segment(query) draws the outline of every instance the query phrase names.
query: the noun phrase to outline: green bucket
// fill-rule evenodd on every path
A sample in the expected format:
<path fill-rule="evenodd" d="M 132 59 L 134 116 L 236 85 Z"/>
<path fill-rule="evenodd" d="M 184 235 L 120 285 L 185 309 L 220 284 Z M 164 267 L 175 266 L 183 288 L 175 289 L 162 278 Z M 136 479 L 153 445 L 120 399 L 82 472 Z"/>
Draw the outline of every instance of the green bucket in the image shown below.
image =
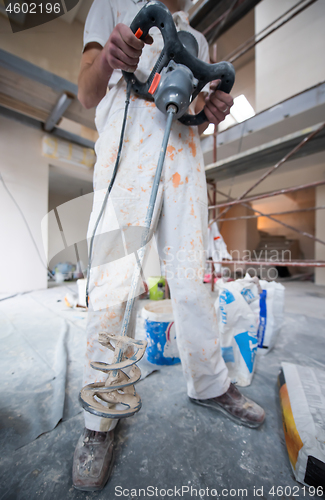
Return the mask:
<path fill-rule="evenodd" d="M 162 277 L 157 276 L 159 277 L 149 277 L 148 280 L 149 296 L 150 300 L 161 300 L 165 299 L 165 279 L 166 278 Z"/>

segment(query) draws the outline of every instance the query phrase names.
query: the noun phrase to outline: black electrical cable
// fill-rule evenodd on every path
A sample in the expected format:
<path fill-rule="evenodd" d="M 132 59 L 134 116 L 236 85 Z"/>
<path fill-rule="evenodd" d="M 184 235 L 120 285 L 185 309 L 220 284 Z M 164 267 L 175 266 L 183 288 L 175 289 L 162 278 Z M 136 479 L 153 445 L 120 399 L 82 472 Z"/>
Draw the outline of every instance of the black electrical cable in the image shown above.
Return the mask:
<path fill-rule="evenodd" d="M 95 235 L 100 221 L 105 209 L 109 196 L 114 184 L 117 173 L 121 155 L 123 143 L 126 124 L 128 108 L 129 106 L 132 83 L 131 79 L 127 84 L 126 97 L 124 114 L 117 156 L 111 180 L 105 195 L 101 208 L 100 212 L 96 221 L 94 229 L 91 237 L 89 249 L 89 258 L 87 272 L 86 295 L 86 304 L 88 308 L 89 302 L 89 286 L 91 265 L 94 240 Z"/>
<path fill-rule="evenodd" d="M 5 189 L 17 208 L 24 222 L 36 251 L 41 262 L 49 274 L 51 278 L 53 278 L 53 274 L 50 270 L 45 264 L 40 253 L 32 233 L 27 221 L 22 210 L 9 190 L 3 178 L 1 172 L 0 175 L 0 180 L 2 183 Z"/>

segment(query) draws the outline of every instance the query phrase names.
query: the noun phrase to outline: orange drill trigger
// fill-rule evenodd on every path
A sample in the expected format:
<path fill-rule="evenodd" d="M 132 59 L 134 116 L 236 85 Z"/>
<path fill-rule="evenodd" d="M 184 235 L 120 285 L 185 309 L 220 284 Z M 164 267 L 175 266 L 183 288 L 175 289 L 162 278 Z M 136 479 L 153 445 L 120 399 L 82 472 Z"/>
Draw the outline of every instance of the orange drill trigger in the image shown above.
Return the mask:
<path fill-rule="evenodd" d="M 142 28 L 138 28 L 135 34 L 135 36 L 139 39 L 140 39 L 143 33 L 144 32 L 140 29 Z"/>
<path fill-rule="evenodd" d="M 159 84 L 161 77 L 162 76 L 158 73 L 156 73 L 151 84 L 150 88 L 149 88 L 148 92 L 152 95 L 154 94 Z"/>

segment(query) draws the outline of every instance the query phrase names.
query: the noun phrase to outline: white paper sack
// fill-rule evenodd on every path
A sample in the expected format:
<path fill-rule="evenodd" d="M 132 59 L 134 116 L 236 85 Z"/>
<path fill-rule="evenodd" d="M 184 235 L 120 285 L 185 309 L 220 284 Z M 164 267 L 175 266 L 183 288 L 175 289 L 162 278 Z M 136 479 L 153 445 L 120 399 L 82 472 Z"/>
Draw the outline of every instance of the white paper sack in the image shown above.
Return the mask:
<path fill-rule="evenodd" d="M 284 319 L 284 294 L 285 290 L 284 286 L 279 283 L 274 282 L 268 282 L 264 280 L 260 280 L 260 285 L 263 291 L 260 302 L 260 322 L 258 330 L 258 353 L 265 354 L 271 350 L 274 346 L 277 336 L 283 325 Z"/>
<path fill-rule="evenodd" d="M 260 289 L 257 278 L 252 278 L 247 274 L 244 279 L 240 279 L 235 281 L 226 283 L 221 279 L 217 281 L 217 286 L 219 295 L 215 303 L 218 321 L 222 354 L 229 371 L 229 376 L 232 382 L 240 386 L 246 386 L 250 384 L 252 379 L 255 367 L 255 359 L 257 348 L 257 331 L 259 323 L 259 311 Z"/>

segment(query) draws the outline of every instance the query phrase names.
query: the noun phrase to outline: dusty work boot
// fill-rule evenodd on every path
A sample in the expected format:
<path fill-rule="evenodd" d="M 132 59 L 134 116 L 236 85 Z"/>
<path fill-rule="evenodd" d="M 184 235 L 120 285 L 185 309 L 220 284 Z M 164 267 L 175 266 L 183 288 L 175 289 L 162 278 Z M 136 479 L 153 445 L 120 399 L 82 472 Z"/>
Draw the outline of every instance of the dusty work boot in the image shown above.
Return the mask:
<path fill-rule="evenodd" d="M 90 430 L 85 428 L 77 444 L 74 455 L 73 464 L 73 485 L 76 489 L 86 491 L 93 491 L 100 490 L 104 487 L 110 476 L 114 460 L 114 430 L 107 432 L 99 432 Z"/>
<path fill-rule="evenodd" d="M 228 416 L 230 419 L 239 424 L 253 428 L 259 427 L 265 421 L 265 411 L 257 404 L 240 393 L 240 391 L 231 383 L 226 393 L 218 397 L 202 400 L 190 398 L 192 402 L 221 412 Z"/>

